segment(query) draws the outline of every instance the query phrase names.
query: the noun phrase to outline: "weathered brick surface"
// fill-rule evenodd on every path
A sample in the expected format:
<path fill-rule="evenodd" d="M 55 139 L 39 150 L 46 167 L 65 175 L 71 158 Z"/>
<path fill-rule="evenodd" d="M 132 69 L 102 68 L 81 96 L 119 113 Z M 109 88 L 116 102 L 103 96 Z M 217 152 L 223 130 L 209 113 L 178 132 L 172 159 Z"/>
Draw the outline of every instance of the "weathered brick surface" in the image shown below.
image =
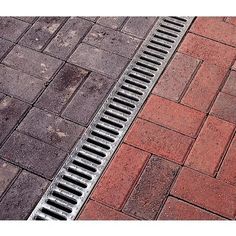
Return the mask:
<path fill-rule="evenodd" d="M 21 34 L 24 33 L 24 32 L 29 25 L 28 23 L 24 22 L 14 18 L 8 17 L 0 17 L 0 37 L 7 39 L 14 42 L 18 39 Z"/>
<path fill-rule="evenodd" d="M 41 53 L 35 51 L 18 45 L 16 45 L 7 56 L 4 60 L 3 63 L 11 67 L 22 71 L 30 75 L 40 78 L 44 80 L 49 80 L 51 77 L 59 67 L 61 65 L 61 61 L 57 59 Z"/>
<path fill-rule="evenodd" d="M 4 55 L 9 49 L 13 44 L 13 43 L 4 39 L 1 39 L 0 37 L 0 59 L 1 59 L 3 55 L 4 57 Z"/>
<path fill-rule="evenodd" d="M 20 101 L 10 97 L 6 96 L 0 102 L 0 144 L 9 133 L 14 127 L 20 119 L 21 117 L 28 107 L 28 105 Z"/>
<path fill-rule="evenodd" d="M 90 70 L 96 71 L 100 73 L 104 74 L 112 78 L 116 79 L 122 71 L 128 62 L 128 59 L 125 58 L 100 49 L 94 47 L 86 44 L 81 43 L 76 50 L 69 59 L 68 61 L 73 64 L 77 65 Z"/>
<path fill-rule="evenodd" d="M 164 126 L 190 136 L 193 137 L 195 136 L 205 116 L 205 114 L 196 110 L 190 108 L 163 98 L 159 97 L 160 96 L 151 95 L 148 100 L 143 110 L 139 115 L 141 118 Z"/>
<path fill-rule="evenodd" d="M 174 56 L 169 65 L 165 70 L 163 74 L 155 87 L 152 92 L 153 93 L 172 100 L 177 101 L 180 99 L 181 95 L 185 89 L 185 88 L 190 81 L 193 74 L 197 67 L 200 62 L 199 60 L 189 56 L 177 52 Z"/>
<path fill-rule="evenodd" d="M 39 79 L 26 74 L 20 71 L 7 67 L 4 65 L 0 64 L 0 91 L 1 91 L 7 94 L 21 99 L 28 102 L 32 102 L 39 93 L 44 87 L 44 85 L 43 81 Z"/>
<path fill-rule="evenodd" d="M 44 179 L 26 171 L 23 171 L 16 180 L 10 189 L 6 194 L 0 203 L 0 220 L 22 220 L 27 218 L 33 209 L 35 205 L 40 199 L 41 196 L 46 189 L 48 182 Z"/>
<path fill-rule="evenodd" d="M 84 209 L 78 219 L 79 220 L 133 220 L 135 219 L 118 211 L 112 209 L 97 202 L 90 200 L 86 205 Z"/>
<path fill-rule="evenodd" d="M 95 112 L 100 106 L 103 100 L 106 96 L 110 89 L 113 84 L 113 81 L 104 76 L 102 76 L 96 73 L 91 73 L 84 83 L 77 92 L 76 94 L 68 105 L 64 111 L 62 115 L 67 118 L 82 125 L 86 126 L 93 116 Z"/>
<path fill-rule="evenodd" d="M 150 155 L 148 153 L 130 146 L 123 144 L 119 149 L 113 160 L 111 164 L 98 184 L 95 189 L 92 195 L 92 199 L 96 199 L 95 200 L 111 206 L 116 209 L 121 209 L 122 206 L 133 186 L 145 163 Z"/>
<path fill-rule="evenodd" d="M 98 25 L 94 25 L 91 30 L 86 36 L 83 41 L 84 42 L 99 48 L 102 49 L 107 50 L 125 57 L 131 58 L 135 52 L 135 51 L 138 47 L 141 41 L 140 40 L 127 35 L 109 28 Z"/>
<path fill-rule="evenodd" d="M 98 17 L 94 16 L 90 16 L 86 17 L 80 17 L 83 18 L 87 20 L 91 21 L 95 23 L 97 21 Z"/>
<path fill-rule="evenodd" d="M 234 218 L 236 213 L 236 187 L 225 183 L 224 182 L 211 177 L 200 173 L 191 169 L 183 168 L 178 177 L 176 182 L 171 191 L 171 194 L 179 198 L 181 198 L 189 202 L 219 214 L 225 217 Z"/>
<path fill-rule="evenodd" d="M 127 202 L 123 210 L 123 212 L 136 216 L 143 219 L 150 219 L 148 220 L 154 219 L 163 201 L 167 198 L 168 192 L 173 181 L 177 173 L 179 167 L 175 164 L 158 157 L 153 156 L 149 161 L 144 171 Z"/>
<path fill-rule="evenodd" d="M 18 19 L 24 21 L 28 23 L 31 23 L 32 24 L 36 17 L 15 17 Z"/>
<path fill-rule="evenodd" d="M 220 162 L 226 147 L 231 137 L 233 131 L 235 127 L 235 125 L 214 117 L 209 115 L 196 141 L 193 146 L 189 155 L 185 163 L 192 168 L 213 176 L 215 173 Z"/>
<path fill-rule="evenodd" d="M 232 63 L 236 55 L 236 49 L 232 47 L 223 44 L 207 39 L 200 36 L 189 33 L 185 38 L 185 39 L 181 45 L 180 44 L 179 51 L 181 52 L 189 55 L 196 58 L 204 60 L 210 63 L 210 64 L 214 64 L 219 66 L 222 67 L 229 67 Z"/>
<path fill-rule="evenodd" d="M 222 90 L 223 92 L 231 95 L 236 96 L 236 71 L 231 71 Z"/>
<path fill-rule="evenodd" d="M 130 17 L 123 27 L 122 31 L 130 34 L 140 38 L 144 38 L 151 28 L 154 23 L 156 19 L 156 17 Z"/>
<path fill-rule="evenodd" d="M 206 211 L 202 209 L 190 204 L 172 197 L 169 197 L 166 202 L 158 218 L 160 220 L 219 220 L 224 219 L 212 213 Z"/>
<path fill-rule="evenodd" d="M 15 166 L 14 166 L 7 162 L 2 160 L 0 160 L 0 197 L 9 185 L 16 175 L 20 169 Z"/>
<path fill-rule="evenodd" d="M 0 151 L 0 156 L 30 171 L 32 171 L 43 176 L 47 178 L 53 178 L 53 177 L 65 158 L 65 153 L 58 149 L 40 141 L 36 139 L 17 132 L 14 132 L 11 136 L 3 146 Z"/>
<path fill-rule="evenodd" d="M 227 17 L 226 22 L 227 22 L 236 26 L 236 17 Z"/>
<path fill-rule="evenodd" d="M 66 59 L 71 53 L 77 44 L 81 39 L 88 31 L 91 27 L 92 23 L 86 20 L 76 17 L 71 17 L 66 23 L 60 30 L 55 37 L 46 48 L 44 51 L 48 53 L 61 59 Z"/>
<path fill-rule="evenodd" d="M 97 24 L 98 23 L 104 26 L 114 29 L 119 29 L 122 25 L 126 18 L 127 17 L 101 17 L 97 20 Z"/>
<path fill-rule="evenodd" d="M 88 73 L 87 71 L 81 68 L 69 64 L 65 64 L 44 92 L 40 97 L 36 105 L 37 106 L 56 113 L 60 113 L 64 106 L 67 104 L 69 100 L 76 90 L 81 84 L 85 77 Z"/>
<path fill-rule="evenodd" d="M 36 108 L 33 108 L 27 115 L 21 123 L 17 129 L 29 135 L 39 139 L 52 145 L 62 149 L 68 151 L 72 148 L 76 141 L 81 135 L 84 130 L 84 128 L 78 125 L 51 114 Z"/>
<path fill-rule="evenodd" d="M 236 160 L 235 156 L 236 150 L 236 136 L 235 136 L 228 150 L 221 167 L 218 173 L 217 178 L 221 179 L 228 183 L 235 185 L 236 185 Z"/>
<path fill-rule="evenodd" d="M 227 70 L 214 65 L 209 64 L 207 63 L 203 63 L 189 87 L 187 91 L 182 100 L 182 103 L 201 111 L 206 112 L 207 112 L 210 105 L 219 90 L 221 84 L 226 76 Z"/>
<path fill-rule="evenodd" d="M 143 120 L 137 119 L 125 138 L 125 142 L 129 144 L 133 145 L 146 151 L 179 163 L 183 163 L 184 159 L 193 139 L 165 128 Z"/>
<path fill-rule="evenodd" d="M 65 19 L 66 18 L 60 17 L 40 17 L 39 19 L 32 27 L 23 37 L 20 41 L 20 44 L 36 50 L 40 50 L 48 41 L 52 35 L 53 35 L 60 25 Z"/>
<path fill-rule="evenodd" d="M 222 119 L 236 124 L 236 97 L 223 93 L 219 93 L 219 94 L 210 112 L 212 114 Z"/>

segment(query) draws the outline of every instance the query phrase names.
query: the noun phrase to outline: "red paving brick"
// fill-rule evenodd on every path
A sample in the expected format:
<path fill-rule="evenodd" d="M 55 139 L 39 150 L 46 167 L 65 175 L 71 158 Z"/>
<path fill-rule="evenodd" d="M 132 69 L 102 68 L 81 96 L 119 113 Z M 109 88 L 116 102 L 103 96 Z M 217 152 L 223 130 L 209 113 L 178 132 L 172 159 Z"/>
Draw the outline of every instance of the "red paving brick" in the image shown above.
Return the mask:
<path fill-rule="evenodd" d="M 98 184 L 95 190 L 92 195 L 92 198 L 100 202 L 104 203 L 113 207 L 113 208 L 120 209 L 122 206 L 129 193 L 144 165 L 150 155 L 148 153 L 127 145 L 123 144 L 120 148 L 118 152 L 115 156 L 111 164 Z"/>
<path fill-rule="evenodd" d="M 190 152 L 185 164 L 195 169 L 210 175 L 214 175 L 216 171 L 230 138 L 235 127 L 235 125 L 209 115 L 199 135 Z"/>
<path fill-rule="evenodd" d="M 182 103 L 201 111 L 206 112 L 207 112 L 208 109 L 215 96 L 216 96 L 221 84 L 226 76 L 227 70 L 214 65 L 209 64 L 207 63 L 203 63 L 192 82 L 182 100 Z"/>
<path fill-rule="evenodd" d="M 217 176 L 217 178 L 221 179 L 228 183 L 235 185 L 236 185 L 236 160 L 235 156 L 236 152 L 236 136 L 235 136 L 224 159 L 224 160 Z"/>
<path fill-rule="evenodd" d="M 226 22 L 230 23 L 236 26 L 236 17 L 227 17 Z"/>
<path fill-rule="evenodd" d="M 185 38 L 178 51 L 189 55 L 196 58 L 207 61 L 211 64 L 213 64 L 217 65 L 221 67 L 229 67 L 232 63 L 236 55 L 236 49 L 230 46 L 225 45 L 205 38 L 201 36 L 196 35 L 189 33 Z"/>
<path fill-rule="evenodd" d="M 151 95 L 148 100 L 144 108 L 140 114 L 139 117 L 147 120 L 164 126 L 190 136 L 192 137 L 195 136 L 205 116 L 205 114 L 201 112 L 171 101 L 157 96 Z"/>
<path fill-rule="evenodd" d="M 82 212 L 78 219 L 79 220 L 133 220 L 135 219 L 131 217 L 126 215 L 121 212 L 117 211 L 97 202 L 91 200 L 86 204 L 85 208 Z"/>
<path fill-rule="evenodd" d="M 178 177 L 171 191 L 172 195 L 204 208 L 205 209 L 212 211 L 226 217 L 233 219 L 236 214 L 236 187 L 225 183 L 224 182 L 206 175 L 200 173 L 194 170 L 187 168 L 183 168 Z"/>
<path fill-rule="evenodd" d="M 190 204 L 172 197 L 169 197 L 166 202 L 158 218 L 160 220 L 217 220 L 224 219 L 210 212 L 208 212 L 202 209 Z"/>
<path fill-rule="evenodd" d="M 143 120 L 137 119 L 134 123 L 127 136 L 125 139 L 126 143 L 133 145 L 146 151 L 154 154 L 168 159 L 178 163 L 182 164 L 189 148 L 192 142 L 192 138 L 188 137 L 176 132 Z"/>
<path fill-rule="evenodd" d="M 223 92 L 231 95 L 236 96 L 236 71 L 231 71 L 222 90 Z"/>
<path fill-rule="evenodd" d="M 232 67 L 233 70 L 236 70 L 236 61 L 235 61 Z"/>

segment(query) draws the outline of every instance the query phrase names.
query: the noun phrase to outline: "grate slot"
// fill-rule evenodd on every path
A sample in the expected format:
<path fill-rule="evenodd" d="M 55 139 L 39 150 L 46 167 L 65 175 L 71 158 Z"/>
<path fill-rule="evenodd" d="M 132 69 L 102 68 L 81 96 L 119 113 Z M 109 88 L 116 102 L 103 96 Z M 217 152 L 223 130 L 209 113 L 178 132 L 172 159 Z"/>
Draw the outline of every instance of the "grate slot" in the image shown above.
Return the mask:
<path fill-rule="evenodd" d="M 55 218 L 42 212 L 39 210 L 37 213 L 37 214 L 34 219 L 37 220 L 57 220 L 57 218 Z"/>
<path fill-rule="evenodd" d="M 147 48 L 158 52 L 162 54 L 163 56 L 163 54 L 168 54 L 168 51 L 162 49 L 149 45 L 147 45 Z M 164 55 L 164 56 L 165 56 L 166 55 Z"/>
<path fill-rule="evenodd" d="M 166 29 L 164 30 L 159 29 L 156 31 L 165 35 L 167 35 L 171 37 L 177 38 L 179 36 L 175 34 L 174 34 Z"/>
<path fill-rule="evenodd" d="M 78 176 L 79 177 L 80 177 L 89 181 L 90 180 L 92 180 L 92 177 L 89 175 L 90 174 L 82 170 L 76 166 L 72 164 L 70 164 L 68 168 L 68 172 Z"/>
<path fill-rule="evenodd" d="M 106 115 L 120 120 L 124 122 L 126 122 L 128 119 L 123 115 L 124 114 L 116 111 L 111 110 L 113 109 L 108 109 L 103 113 Z"/>
<path fill-rule="evenodd" d="M 170 19 L 164 19 L 163 21 L 170 24 L 181 27 L 184 27 L 184 25 L 175 21 L 174 19 L 168 20 Z"/>
<path fill-rule="evenodd" d="M 187 19 L 186 19 L 179 17 L 170 17 L 177 20 L 178 20 L 182 22 L 187 22 Z"/>
<path fill-rule="evenodd" d="M 140 59 L 144 61 L 145 61 L 145 63 L 149 62 L 150 63 L 160 66 L 162 63 L 159 61 L 154 60 L 151 58 L 144 56 L 140 56 Z"/>
<path fill-rule="evenodd" d="M 150 83 L 150 80 L 145 78 L 144 77 L 139 75 L 140 74 L 134 73 L 129 73 L 128 76 L 139 81 L 147 83 Z"/>
<path fill-rule="evenodd" d="M 147 77 L 145 76 L 154 77 L 154 74 L 148 70 L 147 69 L 136 66 L 133 68 L 132 69 L 132 70 L 139 73 L 140 74 L 142 75 L 140 76 L 144 76 Z"/>
<path fill-rule="evenodd" d="M 153 58 L 154 61 L 156 57 L 157 58 L 161 60 L 164 60 L 165 58 L 162 53 L 161 55 L 159 54 L 157 54 L 152 51 L 151 51 L 147 49 L 143 52 L 143 53 L 147 55 L 152 58 Z"/>
<path fill-rule="evenodd" d="M 72 162 L 73 164 L 81 168 L 90 172 L 91 172 L 95 173 L 96 171 L 96 169 L 88 165 L 87 165 L 80 161 L 74 159 Z"/>
<path fill-rule="evenodd" d="M 107 126 L 100 123 L 96 125 L 96 129 L 97 128 L 101 130 L 106 131 L 106 132 L 117 136 L 118 134 L 119 136 L 119 132 L 115 131 L 117 130 L 112 129 L 109 127 L 107 127 Z"/>
<path fill-rule="evenodd" d="M 140 66 L 141 67 L 149 69 L 154 71 L 158 71 L 156 70 L 158 69 L 152 66 L 150 66 L 150 64 L 145 63 L 147 64 L 138 61 L 137 63 L 136 61 L 136 65 Z"/>
<path fill-rule="evenodd" d="M 112 99 L 114 100 L 113 101 L 120 104 L 131 108 L 135 108 L 135 105 L 126 101 L 123 100 L 125 99 L 121 99 L 116 97 Z"/>
<path fill-rule="evenodd" d="M 82 188 L 86 188 L 88 186 L 75 178 L 71 176 L 65 175 L 63 175 L 62 178 L 64 180 L 70 183 L 70 184 L 74 184 L 75 185 L 78 187 L 78 186 Z M 82 189 L 81 190 L 82 192 Z"/>
<path fill-rule="evenodd" d="M 104 149 L 105 149 L 109 150 L 110 148 L 110 146 L 103 143 L 95 139 L 89 138 L 88 137 L 87 142 L 101 147 Z"/>
<path fill-rule="evenodd" d="M 157 41 L 152 39 L 151 41 L 150 39 L 150 43 L 160 46 L 164 48 L 170 49 L 171 47 L 171 45 L 169 45 L 162 41 Z"/>
<path fill-rule="evenodd" d="M 122 86 L 121 84 L 121 89 L 125 90 L 126 91 L 131 92 L 137 95 L 142 96 L 144 94 L 143 91 L 139 90 L 141 89 L 136 89 L 138 88 L 131 85 L 123 84 Z"/>
<path fill-rule="evenodd" d="M 131 94 L 125 90 L 119 90 L 121 91 L 117 92 L 117 95 L 131 100 L 135 102 L 139 102 L 140 100 L 140 99 L 132 94 Z"/>
<path fill-rule="evenodd" d="M 116 122 L 109 118 L 108 119 L 104 117 L 101 117 L 100 121 L 101 120 L 103 122 L 115 127 L 119 128 L 123 128 L 123 125 Z"/>
<path fill-rule="evenodd" d="M 51 209 L 49 210 L 48 208 L 44 207 L 41 209 L 42 213 L 44 213 L 58 220 L 66 220 L 66 217 L 59 214 Z"/>
<path fill-rule="evenodd" d="M 67 213 L 71 213 L 72 211 L 72 209 L 67 207 L 67 205 L 62 202 L 58 200 L 53 199 L 55 200 L 53 200 L 49 198 L 46 203 L 49 205 L 59 209 Z"/>
<path fill-rule="evenodd" d="M 100 131 L 102 130 L 96 131 L 98 130 L 93 130 L 91 133 L 91 135 L 105 140 L 112 143 L 115 142 L 115 139 L 112 137 L 103 132 Z"/>
<path fill-rule="evenodd" d="M 99 159 L 96 155 L 97 158 L 94 157 L 94 154 L 93 156 L 85 151 L 83 151 L 87 149 L 85 149 L 80 151 L 77 153 L 77 155 L 78 157 L 84 159 L 97 165 L 100 165 L 101 163 L 101 161 L 99 160 L 100 156 Z"/>
<path fill-rule="evenodd" d="M 169 24 L 167 23 L 163 24 L 160 25 L 164 28 L 178 33 L 182 31 L 178 28 L 177 27 L 175 28 Z"/>
<path fill-rule="evenodd" d="M 165 35 L 161 34 L 154 34 L 154 36 L 153 34 L 154 38 L 160 39 L 170 43 L 174 43 L 173 44 L 176 42 L 172 39 L 167 38 L 169 37 L 164 37 L 167 35 L 163 34 Z"/>
<path fill-rule="evenodd" d="M 57 197 L 55 198 L 60 199 L 69 203 L 73 205 L 76 205 L 77 203 L 78 202 L 74 199 L 70 197 L 64 193 L 64 195 L 62 192 L 58 193 L 57 191 L 53 191 L 52 194 L 52 196 Z"/>
<path fill-rule="evenodd" d="M 38 215 L 33 219 L 38 220 L 47 220 L 41 216 Z"/>

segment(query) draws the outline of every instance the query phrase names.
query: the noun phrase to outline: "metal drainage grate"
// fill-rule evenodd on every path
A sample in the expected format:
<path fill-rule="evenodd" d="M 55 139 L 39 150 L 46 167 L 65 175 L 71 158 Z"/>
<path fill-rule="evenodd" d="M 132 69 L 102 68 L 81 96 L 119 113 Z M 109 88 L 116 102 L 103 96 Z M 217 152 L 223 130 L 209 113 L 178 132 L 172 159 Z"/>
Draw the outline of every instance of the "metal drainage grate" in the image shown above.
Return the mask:
<path fill-rule="evenodd" d="M 193 20 L 191 17 L 160 17 L 148 36 L 143 43 L 133 59 L 117 83 L 107 99 L 78 143 L 36 207 L 29 218 L 31 220 L 70 220 L 75 218 L 82 207 L 112 156 L 125 134 L 145 100 L 158 79 Z"/>

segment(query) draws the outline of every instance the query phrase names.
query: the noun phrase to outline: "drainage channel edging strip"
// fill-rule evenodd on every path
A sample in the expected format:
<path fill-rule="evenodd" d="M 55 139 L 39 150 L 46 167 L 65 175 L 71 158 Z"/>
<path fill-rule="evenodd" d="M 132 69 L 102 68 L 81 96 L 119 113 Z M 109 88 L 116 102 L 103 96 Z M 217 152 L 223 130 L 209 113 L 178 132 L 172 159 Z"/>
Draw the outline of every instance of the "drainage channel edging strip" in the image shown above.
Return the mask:
<path fill-rule="evenodd" d="M 194 17 L 160 17 L 126 69 L 104 103 L 81 138 L 68 158 L 31 214 L 28 220 L 73 220 L 77 215 L 86 201 L 95 185 L 124 136 L 152 89 L 158 80 L 192 22 Z"/>

